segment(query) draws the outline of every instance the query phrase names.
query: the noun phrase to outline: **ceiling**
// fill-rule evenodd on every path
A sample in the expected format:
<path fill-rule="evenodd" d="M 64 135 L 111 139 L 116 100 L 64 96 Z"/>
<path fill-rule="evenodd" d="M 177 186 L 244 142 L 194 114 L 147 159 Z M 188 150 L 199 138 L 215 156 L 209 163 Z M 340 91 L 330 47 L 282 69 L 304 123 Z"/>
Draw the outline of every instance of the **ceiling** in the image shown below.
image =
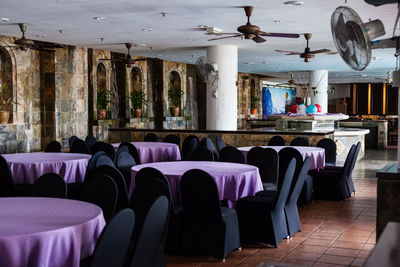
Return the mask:
<path fill-rule="evenodd" d="M 330 16 L 337 6 L 343 5 L 351 7 L 359 14 L 363 21 L 379 18 L 384 23 L 386 31 L 385 38 L 391 37 L 396 16 L 397 4 L 389 4 L 378 7 L 366 4 L 363 0 L 335 0 L 326 1 L 316 0 L 305 0 L 302 6 L 288 6 L 284 4 L 285 0 L 255 0 L 251 1 L 213 0 L 192 1 L 182 0 L 137 0 L 133 1 L 119 0 L 52 0 L 0 0 L 0 18 L 9 18 L 10 22 L 0 22 L 0 34 L 20 37 L 19 27 L 7 23 L 29 23 L 26 36 L 31 39 L 110 50 L 116 52 L 126 52 L 123 45 L 114 43 L 130 42 L 147 45 L 143 47 L 134 47 L 133 54 L 154 57 L 181 62 L 194 63 L 199 55 L 206 56 L 206 47 L 212 45 L 227 44 L 239 46 L 239 71 L 269 75 L 287 80 L 290 72 L 324 69 L 329 70 L 329 82 L 334 83 L 359 82 L 379 82 L 379 78 L 387 78 L 387 71 L 395 69 L 394 49 L 385 49 L 373 50 L 372 55 L 380 60 L 372 60 L 369 66 L 362 72 L 351 70 L 338 55 L 318 55 L 307 64 L 298 56 L 288 56 L 273 51 L 277 49 L 303 51 L 306 43 L 304 38 L 294 39 L 269 37 L 266 42 L 259 44 L 252 41 L 235 38 L 216 41 L 207 41 L 211 37 L 192 29 L 200 25 L 214 26 L 228 32 L 236 32 L 237 26 L 247 23 L 243 9 L 237 6 L 251 5 L 255 7 L 250 21 L 268 32 L 313 33 L 310 43 L 311 50 L 325 48 L 335 50 L 330 29 Z M 303 79 L 307 79 L 307 73 L 301 73 Z M 94 17 L 104 17 L 104 20 L 95 20 Z"/>

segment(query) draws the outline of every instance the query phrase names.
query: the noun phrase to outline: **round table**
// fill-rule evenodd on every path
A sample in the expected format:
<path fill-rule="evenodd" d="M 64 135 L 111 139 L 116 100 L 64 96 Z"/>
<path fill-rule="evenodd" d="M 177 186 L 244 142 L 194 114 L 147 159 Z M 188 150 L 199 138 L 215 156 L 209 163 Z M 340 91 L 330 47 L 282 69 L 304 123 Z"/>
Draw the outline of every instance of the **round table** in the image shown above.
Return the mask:
<path fill-rule="evenodd" d="M 0 266 L 14 267 L 23 266 L 34 266 L 43 267 L 47 266 L 68 267 L 78 267 L 81 258 L 89 257 L 93 252 L 97 240 L 105 226 L 105 222 L 102 211 L 98 206 L 88 203 L 74 200 L 50 198 L 24 198 L 16 197 L 14 198 L 0 198 L 0 248 L 1 252 L 0 261 Z"/>
<path fill-rule="evenodd" d="M 181 160 L 180 150 L 178 145 L 172 143 L 160 142 L 131 142 L 137 149 L 141 164 L 157 162 L 172 161 L 176 161 Z M 116 152 L 120 144 L 120 143 L 114 143 L 113 146 Z"/>
<path fill-rule="evenodd" d="M 164 162 L 144 164 L 132 167 L 131 172 L 132 179 L 129 194 L 131 196 L 135 186 L 135 177 L 137 172 L 141 169 L 147 167 L 152 167 L 157 169 L 163 173 L 169 180 L 171 188 L 173 200 L 176 202 L 181 202 L 180 191 L 180 180 L 182 175 L 187 171 L 193 169 L 200 169 L 209 173 L 214 179 L 218 188 L 220 199 L 224 199 L 235 202 L 240 198 L 250 195 L 254 195 L 258 191 L 263 190 L 263 187 L 259 172 L 257 167 L 245 164 L 230 163 L 222 162 L 200 161 L 180 161 L 178 162 Z"/>
<path fill-rule="evenodd" d="M 289 146 L 293 148 L 294 148 L 300 152 L 303 157 L 303 161 L 306 157 L 311 157 L 310 171 L 312 169 L 316 169 L 318 168 L 323 169 L 325 165 L 325 150 L 322 148 L 316 147 L 294 146 Z M 245 157 L 246 159 L 247 157 L 247 153 L 250 149 L 254 147 L 255 146 L 250 146 L 248 147 L 238 147 L 238 149 L 242 152 Z M 267 148 L 271 148 L 277 151 L 278 152 L 283 148 L 288 147 L 286 146 L 262 146 L 260 147 Z"/>
<path fill-rule="evenodd" d="M 69 153 L 53 153 L 35 152 L 33 153 L 27 153 L 5 154 L 1 155 L 8 161 L 15 183 L 20 184 L 33 184 L 35 180 L 45 173 L 53 172 L 58 174 L 63 177 L 66 183 L 83 182 L 88 162 L 92 155 Z"/>

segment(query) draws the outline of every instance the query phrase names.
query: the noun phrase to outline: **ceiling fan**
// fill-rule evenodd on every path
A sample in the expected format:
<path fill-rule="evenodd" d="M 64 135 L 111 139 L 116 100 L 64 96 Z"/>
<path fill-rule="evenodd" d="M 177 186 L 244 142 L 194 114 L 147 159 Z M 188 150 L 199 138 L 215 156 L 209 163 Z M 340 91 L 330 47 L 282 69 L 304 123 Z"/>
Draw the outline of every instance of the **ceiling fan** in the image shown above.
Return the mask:
<path fill-rule="evenodd" d="M 59 48 L 63 48 L 65 46 L 64 45 L 46 42 L 40 41 L 36 41 L 29 39 L 25 37 L 25 33 L 27 29 L 27 24 L 25 23 L 13 23 L 11 24 L 5 24 L 8 25 L 18 25 L 22 33 L 22 37 L 18 39 L 17 39 L 12 43 L 15 45 L 6 46 L 8 47 L 21 50 L 26 51 L 30 49 L 48 51 L 55 51 L 51 49 Z"/>
<path fill-rule="evenodd" d="M 257 43 L 261 43 L 267 41 L 260 36 L 273 37 L 295 38 L 299 38 L 300 36 L 299 34 L 283 33 L 274 33 L 261 31 L 259 26 L 251 24 L 250 19 L 253 10 L 253 6 L 244 6 L 245 13 L 247 17 L 247 23 L 238 27 L 237 30 L 240 33 L 209 33 L 207 34 L 223 35 L 227 34 L 231 36 L 228 36 L 209 39 L 209 41 L 238 37 L 243 37 L 246 39 L 251 39 Z"/>
<path fill-rule="evenodd" d="M 328 49 L 322 49 L 311 51 L 311 49 L 309 47 L 309 41 L 312 36 L 312 34 L 310 33 L 305 33 L 304 36 L 307 42 L 307 45 L 304 51 L 305 52 L 299 52 L 283 50 L 274 50 L 277 52 L 284 53 L 288 53 L 285 55 L 300 55 L 300 58 L 304 58 L 305 63 L 306 62 L 310 62 L 310 59 L 315 57 L 315 54 L 319 54 L 324 53 L 330 55 L 337 54 L 337 52 L 334 52 Z"/>
<path fill-rule="evenodd" d="M 285 83 L 276 84 L 276 86 L 289 86 L 298 87 L 296 86 L 301 85 L 297 83 L 295 79 L 294 81 L 294 74 L 292 73 L 290 73 L 290 79 Z"/>
<path fill-rule="evenodd" d="M 130 54 L 130 49 L 132 48 L 133 44 L 131 43 L 124 43 L 126 48 L 127 48 L 127 54 L 126 58 L 122 59 L 106 59 L 104 58 L 99 60 L 104 60 L 117 61 L 122 62 L 129 68 L 133 67 L 136 62 L 139 61 L 144 61 L 148 60 L 148 58 L 132 59 L 132 58 Z"/>

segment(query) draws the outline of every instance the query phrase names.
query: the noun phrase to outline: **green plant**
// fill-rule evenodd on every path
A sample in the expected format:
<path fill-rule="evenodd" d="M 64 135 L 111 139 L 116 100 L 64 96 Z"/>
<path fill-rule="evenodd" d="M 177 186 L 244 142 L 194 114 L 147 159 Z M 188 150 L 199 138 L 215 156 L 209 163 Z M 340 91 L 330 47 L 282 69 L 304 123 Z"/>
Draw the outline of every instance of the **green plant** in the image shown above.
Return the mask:
<path fill-rule="evenodd" d="M 137 109 L 141 109 L 143 104 L 146 105 L 147 105 L 148 101 L 146 100 L 145 95 L 143 91 L 133 91 L 131 96 L 132 106 L 134 110 Z"/>
<path fill-rule="evenodd" d="M 110 91 L 106 90 L 102 89 L 104 90 L 99 90 L 97 94 L 97 108 L 100 109 L 105 109 L 107 108 L 107 104 L 111 102 L 110 99 Z"/>
<path fill-rule="evenodd" d="M 185 93 L 182 90 L 175 88 L 176 87 L 172 84 L 171 84 L 168 91 L 169 99 L 170 97 L 173 106 L 175 107 L 179 107 L 181 95 L 182 96 Z"/>
<path fill-rule="evenodd" d="M 0 81 L 0 111 L 7 111 L 9 106 L 12 104 L 18 104 L 11 99 L 13 98 L 7 98 L 6 95 L 7 83 L 5 82 L 1 83 Z"/>
<path fill-rule="evenodd" d="M 253 109 L 257 109 L 259 100 L 260 100 L 260 98 L 256 96 L 251 96 L 251 108 Z"/>

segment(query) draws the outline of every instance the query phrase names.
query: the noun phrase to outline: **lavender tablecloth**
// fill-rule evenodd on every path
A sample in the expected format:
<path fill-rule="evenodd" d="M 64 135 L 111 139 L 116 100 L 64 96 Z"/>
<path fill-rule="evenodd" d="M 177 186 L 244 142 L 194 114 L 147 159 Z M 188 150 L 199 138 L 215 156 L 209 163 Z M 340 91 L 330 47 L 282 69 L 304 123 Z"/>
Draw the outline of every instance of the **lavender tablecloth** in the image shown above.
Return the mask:
<path fill-rule="evenodd" d="M 78 267 L 81 258 L 84 258 L 92 254 L 97 240 L 101 232 L 105 225 L 103 214 L 100 208 L 92 204 L 75 200 L 48 198 L 0 198 L 0 249 L 1 253 L 0 258 L 0 266 L 15 267 L 27 266 L 46 267 L 56 266 L 59 267 Z"/>
<path fill-rule="evenodd" d="M 176 161 L 181 160 L 180 150 L 178 145 L 170 143 L 160 142 L 131 142 L 138 150 L 139 157 L 141 161 L 141 164 L 157 162 L 172 161 Z M 116 151 L 121 143 L 112 144 Z"/>
<path fill-rule="evenodd" d="M 45 173 L 52 172 L 57 173 L 62 177 L 63 177 L 66 183 L 82 182 L 84 178 L 88 162 L 91 156 L 86 154 L 64 153 L 50 153 L 36 152 L 32 153 L 27 153 L 5 154 L 1 155 L 8 161 L 16 184 L 33 184 L 35 180 Z"/>
<path fill-rule="evenodd" d="M 263 190 L 262 182 L 259 173 L 258 168 L 250 165 L 233 163 L 202 161 L 180 161 L 178 162 L 166 162 L 152 163 L 134 166 L 131 170 L 131 174 L 132 180 L 129 195 L 131 196 L 135 186 L 135 177 L 137 172 L 141 169 L 147 167 L 152 167 L 158 169 L 167 177 L 170 183 L 174 202 L 181 202 L 180 191 L 180 185 L 179 185 L 181 177 L 185 172 L 191 169 L 200 169 L 209 173 L 214 179 L 218 188 L 220 199 L 224 199 L 235 202 L 240 198 L 250 195 L 254 195 L 258 191 Z"/>
<path fill-rule="evenodd" d="M 289 146 L 293 148 L 294 148 L 300 152 L 303 157 L 303 161 L 307 156 L 312 158 L 311 159 L 310 170 L 320 168 L 320 169 L 324 168 L 325 164 L 325 150 L 322 148 L 316 147 L 294 146 Z M 240 147 L 238 148 L 244 155 L 247 159 L 247 152 L 254 146 L 250 146 L 248 147 Z M 267 148 L 272 148 L 278 152 L 283 148 L 287 146 L 262 146 L 260 147 Z"/>

